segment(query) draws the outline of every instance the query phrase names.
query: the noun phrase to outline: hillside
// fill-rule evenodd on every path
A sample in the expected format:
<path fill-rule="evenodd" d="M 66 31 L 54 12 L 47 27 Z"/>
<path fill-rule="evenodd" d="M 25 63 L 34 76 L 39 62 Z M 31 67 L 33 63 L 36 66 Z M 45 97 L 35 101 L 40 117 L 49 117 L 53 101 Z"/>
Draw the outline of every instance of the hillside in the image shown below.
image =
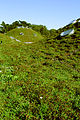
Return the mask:
<path fill-rule="evenodd" d="M 67 29 L 74 28 L 75 30 L 74 34 L 61 37 L 60 34 L 65 30 L 67 30 L 66 25 L 65 28 L 60 29 L 55 33 L 57 37 L 46 39 L 43 40 L 41 36 L 35 40 L 35 39 L 30 38 L 26 37 L 29 35 L 34 37 L 36 36 L 33 36 L 34 32 L 31 29 L 29 33 L 27 33 L 26 32 L 26 27 L 25 29 L 19 28 L 21 29 L 15 29 L 9 32 L 5 35 L 1 34 L 2 38 L 6 43 L 6 40 L 11 42 L 7 42 L 4 46 L 3 41 L 0 45 L 0 85 L 1 83 L 0 92 L 0 112 L 1 120 L 7 120 L 5 119 L 16 120 L 79 120 L 80 118 L 80 64 L 80 28 L 79 26 L 75 26 L 70 24 Z M 21 41 L 21 43 L 14 40 L 12 40 L 7 36 L 11 36 Z M 24 44 L 25 40 L 30 42 L 32 41 L 34 42 L 33 44 L 29 44 L 29 45 Z M 20 33 L 24 33 L 24 35 L 20 35 Z M 38 43 L 33 41 L 37 41 L 38 39 Z"/>
<path fill-rule="evenodd" d="M 21 41 L 22 42 L 36 42 L 44 38 L 38 33 L 31 29 L 27 28 L 16 28 L 8 32 L 7 33 L 6 35 L 13 37 L 16 39 Z"/>

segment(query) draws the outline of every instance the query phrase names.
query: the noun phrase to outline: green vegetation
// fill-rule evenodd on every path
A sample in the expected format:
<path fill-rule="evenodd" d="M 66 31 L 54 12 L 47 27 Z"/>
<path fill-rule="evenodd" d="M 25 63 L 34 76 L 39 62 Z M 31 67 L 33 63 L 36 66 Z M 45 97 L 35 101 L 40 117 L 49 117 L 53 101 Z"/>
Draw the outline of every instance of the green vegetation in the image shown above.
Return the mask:
<path fill-rule="evenodd" d="M 20 21 L 16 21 L 11 24 L 6 24 L 3 20 L 0 27 L 0 33 L 7 33 L 7 32 L 12 30 L 16 28 L 29 28 L 39 33 L 45 37 L 50 37 L 52 34 L 54 30 L 54 32 L 57 31 L 53 29 L 49 31 L 46 27 L 46 26 L 41 25 L 37 25 L 28 23 L 26 21 L 22 21 L 18 20 Z"/>
<path fill-rule="evenodd" d="M 22 42 L 32 42 L 30 41 L 34 42 L 37 42 L 42 39 L 44 38 L 40 35 L 42 34 L 38 34 L 40 33 L 34 31 L 34 30 L 27 28 L 16 28 L 12 30 L 6 33 L 8 34 L 5 35 L 11 36 L 21 41 Z M 20 34 L 21 32 L 22 34 L 23 35 Z"/>
<path fill-rule="evenodd" d="M 50 35 L 48 39 L 47 38 L 43 40 L 43 38 L 40 34 L 36 32 L 37 36 L 37 40 L 33 35 L 35 31 L 29 29 L 23 28 L 17 28 L 10 31 L 5 34 L 0 34 L 0 41 L 2 41 L 2 44 L 0 44 L 0 120 L 79 120 L 80 118 L 80 73 L 79 75 L 80 69 L 80 57 L 79 59 L 80 53 L 80 28 L 78 27 L 72 26 L 75 30 L 74 34 L 70 36 L 68 35 L 59 39 L 55 36 L 57 36 L 65 29 L 63 28 L 56 31 L 53 29 Z M 9 36 L 12 36 L 22 41 L 20 43 L 14 40 L 11 40 Z M 29 45 L 22 43 L 25 41 L 32 41 L 30 40 L 37 41 L 32 44 L 27 44 Z M 19 35 L 20 32 L 24 33 L 24 35 Z M 27 38 L 27 35 L 30 35 L 30 38 Z M 52 32 L 55 32 L 53 36 Z"/>

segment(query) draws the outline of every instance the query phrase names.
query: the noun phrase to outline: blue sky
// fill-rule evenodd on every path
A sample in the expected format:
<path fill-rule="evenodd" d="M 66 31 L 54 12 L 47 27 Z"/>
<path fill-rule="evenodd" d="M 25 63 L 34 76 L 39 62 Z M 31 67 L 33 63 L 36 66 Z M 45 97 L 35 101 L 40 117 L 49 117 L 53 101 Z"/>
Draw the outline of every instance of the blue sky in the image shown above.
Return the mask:
<path fill-rule="evenodd" d="M 9 23 L 9 24 L 17 20 L 25 20 L 25 21 L 30 23 L 32 24 L 36 24 L 40 25 L 40 24 L 44 25 L 49 29 L 57 29 L 62 27 L 70 22 L 75 19 L 80 18 L 80 0 L 0 0 L 0 24 L 3 21 L 5 21 L 5 23 Z"/>

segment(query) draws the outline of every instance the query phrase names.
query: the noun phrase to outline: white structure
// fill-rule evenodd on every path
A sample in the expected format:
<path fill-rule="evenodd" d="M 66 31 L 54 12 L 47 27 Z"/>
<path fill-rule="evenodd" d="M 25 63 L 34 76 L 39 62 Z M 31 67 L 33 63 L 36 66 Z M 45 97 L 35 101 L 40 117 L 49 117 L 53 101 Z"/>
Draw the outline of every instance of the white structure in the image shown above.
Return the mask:
<path fill-rule="evenodd" d="M 20 40 L 14 39 L 18 42 L 22 42 Z"/>
<path fill-rule="evenodd" d="M 69 34 L 70 35 L 74 34 L 74 30 L 73 28 Z"/>
<path fill-rule="evenodd" d="M 25 34 L 21 32 L 20 35 L 24 35 Z"/>
<path fill-rule="evenodd" d="M 26 28 L 23 26 L 19 26 L 16 28 Z"/>
<path fill-rule="evenodd" d="M 11 39 L 16 39 L 14 37 L 10 36 Z"/>
<path fill-rule="evenodd" d="M 10 37 L 10 38 L 16 40 L 17 42 L 21 42 L 22 41 L 18 40 L 15 38 L 11 36 Z"/>
<path fill-rule="evenodd" d="M 70 29 L 66 31 L 65 31 L 60 34 L 60 36 L 70 35 L 74 33 L 74 29 Z"/>
<path fill-rule="evenodd" d="M 32 42 L 25 42 L 23 43 L 30 44 L 34 42 Z"/>

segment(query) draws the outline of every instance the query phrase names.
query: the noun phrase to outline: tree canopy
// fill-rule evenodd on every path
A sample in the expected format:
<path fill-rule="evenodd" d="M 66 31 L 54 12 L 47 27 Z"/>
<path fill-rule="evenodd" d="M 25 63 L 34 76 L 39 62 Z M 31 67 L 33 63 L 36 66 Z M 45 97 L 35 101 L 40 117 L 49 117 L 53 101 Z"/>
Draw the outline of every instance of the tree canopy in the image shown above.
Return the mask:
<path fill-rule="evenodd" d="M 0 27 L 0 33 L 7 33 L 9 31 L 18 27 L 25 27 L 30 28 L 36 31 L 37 32 L 38 32 L 42 35 L 48 37 L 52 35 L 52 34 L 56 32 L 56 30 L 55 29 L 49 30 L 48 30 L 46 26 L 42 25 L 37 25 L 29 23 L 28 23 L 25 21 L 24 21 L 18 20 L 20 21 L 16 21 L 11 24 L 6 24 L 3 20 Z"/>

